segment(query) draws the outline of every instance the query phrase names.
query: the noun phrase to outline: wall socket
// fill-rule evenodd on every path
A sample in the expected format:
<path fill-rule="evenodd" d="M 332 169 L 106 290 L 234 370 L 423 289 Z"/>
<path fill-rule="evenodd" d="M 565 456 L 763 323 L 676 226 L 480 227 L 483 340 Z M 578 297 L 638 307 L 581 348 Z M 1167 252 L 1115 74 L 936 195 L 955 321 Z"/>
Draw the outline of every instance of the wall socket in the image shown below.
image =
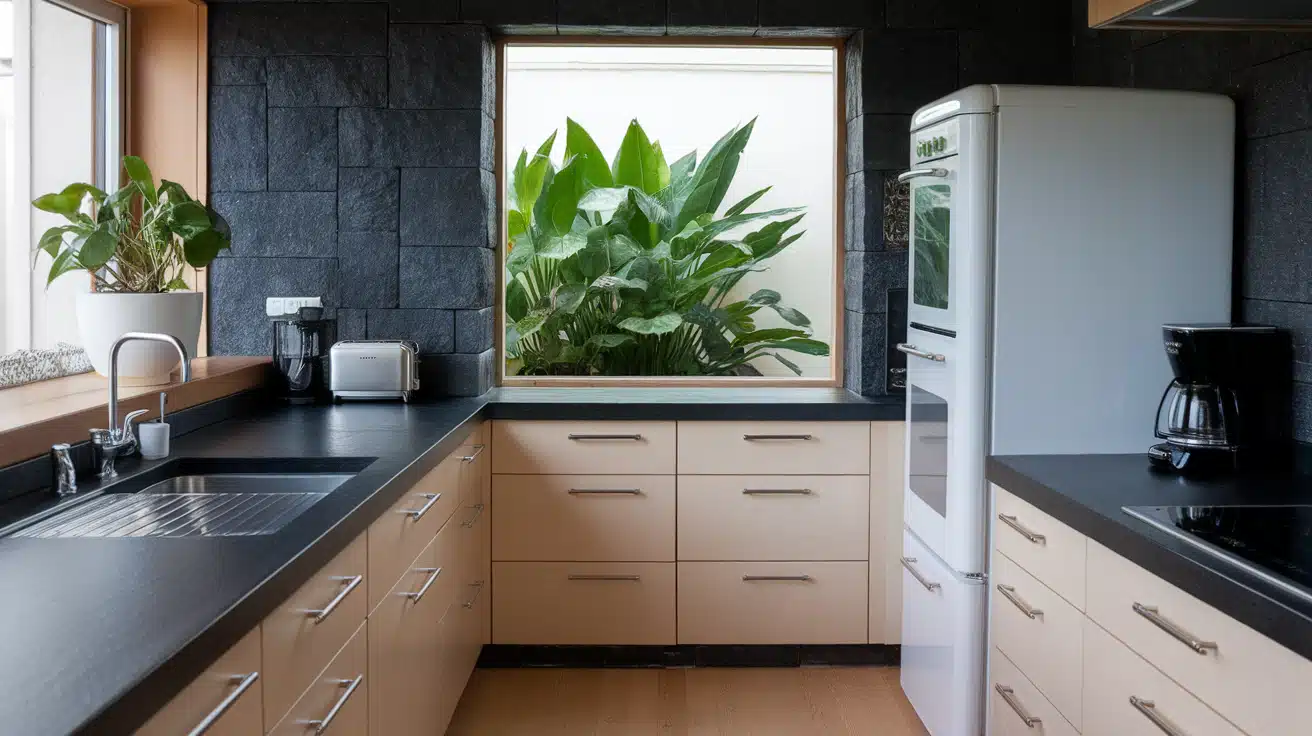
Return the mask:
<path fill-rule="evenodd" d="M 287 315 L 295 315 L 301 307 L 322 307 L 322 299 L 318 297 L 268 297 L 266 301 L 266 316 L 273 317 L 279 317 Z"/>

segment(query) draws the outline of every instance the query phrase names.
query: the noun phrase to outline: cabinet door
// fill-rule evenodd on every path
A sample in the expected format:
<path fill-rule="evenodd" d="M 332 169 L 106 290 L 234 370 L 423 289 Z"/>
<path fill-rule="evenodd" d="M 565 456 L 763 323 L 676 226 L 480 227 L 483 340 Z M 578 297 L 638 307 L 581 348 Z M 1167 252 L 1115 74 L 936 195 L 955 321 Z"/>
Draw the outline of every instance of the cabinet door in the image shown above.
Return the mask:
<path fill-rule="evenodd" d="M 438 569 L 436 545 L 431 544 L 416 559 L 398 583 L 386 594 L 368 619 L 369 689 L 368 693 L 370 733 L 403 736 L 410 734 L 429 736 L 437 731 L 439 708 L 435 695 L 439 689 L 441 646 L 437 600 L 432 594 L 437 577 L 445 572 Z"/>
<path fill-rule="evenodd" d="M 260 677 L 261 657 L 260 631 L 258 627 L 249 633 L 180 693 L 137 732 L 138 736 L 171 736 L 196 732 L 203 724 L 210 724 L 202 731 L 209 736 L 246 736 L 263 733 L 263 682 Z"/>
<path fill-rule="evenodd" d="M 269 732 L 274 736 L 305 736 L 309 734 L 326 733 L 348 736 L 363 736 L 368 733 L 367 631 L 363 622 L 347 643 L 320 674 L 277 726 Z"/>

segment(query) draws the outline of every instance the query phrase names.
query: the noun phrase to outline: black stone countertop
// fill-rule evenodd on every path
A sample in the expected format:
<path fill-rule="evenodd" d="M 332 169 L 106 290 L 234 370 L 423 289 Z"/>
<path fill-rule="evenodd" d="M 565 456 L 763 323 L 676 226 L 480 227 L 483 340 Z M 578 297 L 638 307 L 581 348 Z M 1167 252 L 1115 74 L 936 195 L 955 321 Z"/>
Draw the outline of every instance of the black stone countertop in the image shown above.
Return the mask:
<path fill-rule="evenodd" d="M 903 418 L 902 399 L 864 399 L 844 391 L 819 389 L 523 389 L 496 390 L 482 397 L 423 404 L 376 403 L 313 407 L 275 407 L 255 417 L 230 419 L 174 439 L 171 458 L 322 457 L 377 458 L 369 466 L 276 533 L 260 537 L 68 539 L 0 538 L 0 733 L 33 736 L 76 732 L 100 734 L 131 733 L 356 537 L 412 485 L 466 439 L 476 419 L 821 420 L 897 420 Z M 119 466 L 123 481 L 164 461 L 129 461 Z"/>
<path fill-rule="evenodd" d="M 1312 604 L 1186 543 L 1120 510 L 1124 506 L 1312 504 L 1312 478 L 1285 474 L 1261 476 L 1240 475 L 1208 480 L 1193 480 L 1150 470 L 1145 455 L 992 456 L 987 463 L 987 479 L 1098 543 L 1303 656 L 1312 659 Z"/>

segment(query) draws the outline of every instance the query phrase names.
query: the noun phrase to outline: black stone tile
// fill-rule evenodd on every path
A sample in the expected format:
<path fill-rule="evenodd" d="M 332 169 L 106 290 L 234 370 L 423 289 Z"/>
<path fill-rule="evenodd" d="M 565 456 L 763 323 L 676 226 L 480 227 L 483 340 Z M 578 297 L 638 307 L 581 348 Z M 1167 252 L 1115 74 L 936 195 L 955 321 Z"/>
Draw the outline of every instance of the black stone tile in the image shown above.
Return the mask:
<path fill-rule="evenodd" d="M 973 28 L 979 25 L 981 17 L 980 6 L 981 0 L 885 0 L 885 25 L 891 29 L 958 29 Z"/>
<path fill-rule="evenodd" d="M 483 167 L 491 170 L 492 128 L 491 119 L 478 110 L 387 110 L 360 108 L 343 108 L 339 115 L 339 165 L 353 167 L 378 166 L 429 167 Z"/>
<path fill-rule="evenodd" d="M 484 113 L 481 117 L 479 129 L 480 133 L 479 142 L 479 167 L 486 171 L 491 172 L 496 171 L 495 122 L 491 115 Z"/>
<path fill-rule="evenodd" d="M 1240 110 L 1242 114 L 1244 134 L 1248 137 L 1263 137 L 1312 128 L 1312 50 L 1288 56 L 1234 73 Z"/>
<path fill-rule="evenodd" d="M 494 88 L 494 60 L 485 28 L 471 25 L 397 24 L 390 28 L 389 83 L 389 105 L 394 108 L 460 109 L 483 109 L 484 99 Z"/>
<path fill-rule="evenodd" d="M 225 251 L 224 257 L 335 257 L 337 232 L 336 221 L 336 195 L 331 192 L 243 192 L 239 193 L 217 193 L 211 199 L 211 205 L 228 221 L 232 231 L 231 252 Z M 313 296 L 313 294 L 286 294 L 283 296 Z"/>
<path fill-rule="evenodd" d="M 1312 129 L 1265 139 L 1258 148 L 1263 162 L 1259 176 L 1261 191 L 1254 210 L 1250 212 L 1243 252 L 1243 295 L 1249 298 L 1304 302 L 1312 302 L 1312 199 L 1306 195 L 1312 188 Z"/>
<path fill-rule="evenodd" d="M 338 172 L 338 214 L 340 231 L 396 231 L 398 227 L 399 183 L 399 170 L 394 168 L 341 168 Z"/>
<path fill-rule="evenodd" d="M 757 3 L 752 0 L 669 0 L 667 20 L 671 35 L 715 28 L 736 29 L 744 35 L 751 35 L 758 25 Z"/>
<path fill-rule="evenodd" d="M 848 174 L 868 170 L 906 169 L 910 158 L 910 115 L 861 115 L 848 122 L 847 151 Z"/>
<path fill-rule="evenodd" d="M 257 57 L 211 57 L 209 61 L 210 83 L 215 86 L 238 85 L 257 85 L 264 84 L 266 80 L 265 59 Z"/>
<path fill-rule="evenodd" d="M 853 31 L 851 27 L 806 26 L 778 27 L 759 27 L 753 36 L 763 38 L 775 38 L 796 39 L 800 38 L 829 39 L 848 38 Z"/>
<path fill-rule="evenodd" d="M 1240 278 L 1235 281 L 1237 285 L 1247 283 L 1242 273 L 1246 266 L 1242 254 L 1262 236 L 1265 201 L 1266 158 L 1268 150 L 1280 144 L 1281 138 L 1269 139 L 1245 140 L 1239 150 L 1236 164 L 1241 174 L 1239 183 L 1236 231 L 1239 237 L 1236 268 L 1240 271 Z"/>
<path fill-rule="evenodd" d="M 213 86 L 209 94 L 209 149 L 210 191 L 215 192 L 264 190 L 267 186 L 267 116 L 264 86 Z"/>
<path fill-rule="evenodd" d="M 840 0 L 758 0 L 759 23 L 762 27 L 833 28 L 878 28 L 884 24 L 884 4 L 871 0 L 866 1 Z"/>
<path fill-rule="evenodd" d="M 1293 418 L 1293 437 L 1297 442 L 1306 443 L 1312 443 L 1312 385 L 1305 383 L 1294 383 L 1293 388 L 1293 404 L 1291 413 Z"/>
<path fill-rule="evenodd" d="M 848 390 L 867 396 L 884 394 L 886 390 L 885 366 L 886 362 L 886 326 L 885 315 L 846 311 L 844 323 L 844 385 Z"/>
<path fill-rule="evenodd" d="M 844 246 L 846 251 L 876 251 L 885 249 L 884 228 L 884 172 L 872 171 L 861 171 L 846 176 L 846 185 Z"/>
<path fill-rule="evenodd" d="M 454 339 L 454 315 L 450 310 L 438 309 L 369 309 L 367 316 L 367 329 L 368 339 L 375 340 L 405 339 L 415 341 L 419 346 L 420 354 L 446 353 L 452 351 Z"/>
<path fill-rule="evenodd" d="M 394 308 L 398 306 L 399 250 L 396 232 L 344 232 L 338 234 L 338 249 L 339 265 L 343 277 L 340 287 L 340 304 L 345 307 L 374 308 Z"/>
<path fill-rule="evenodd" d="M 220 258 L 209 267 L 209 284 L 210 306 L 209 317 L 210 353 L 216 355 L 270 355 L 272 346 L 272 322 L 265 315 L 265 300 L 269 297 L 304 296 L 321 296 L 326 307 L 332 308 L 337 298 L 337 260 L 333 258 Z"/>
<path fill-rule="evenodd" d="M 800 647 L 795 645 L 754 645 L 748 646 L 717 645 L 713 646 L 697 646 L 696 651 L 696 667 L 791 667 L 800 666 Z"/>
<path fill-rule="evenodd" d="M 1237 34 L 1234 69 L 1261 64 L 1300 51 L 1312 49 L 1312 33 L 1304 32 L 1266 32 L 1257 31 Z"/>
<path fill-rule="evenodd" d="M 851 312 L 863 312 L 869 314 L 881 313 L 886 310 L 887 289 L 907 287 L 908 256 L 906 251 L 850 251 L 845 254 L 844 267 L 844 284 L 845 308 Z"/>
<path fill-rule="evenodd" d="M 1292 302 L 1283 302 L 1248 299 L 1243 299 L 1241 310 L 1242 320 L 1246 323 L 1272 325 L 1288 331 L 1291 340 L 1293 356 L 1293 380 L 1303 383 L 1312 383 L 1312 304 Z"/>
<path fill-rule="evenodd" d="M 270 108 L 268 126 L 269 151 L 268 156 L 268 185 L 270 190 L 287 191 L 334 191 L 337 186 L 337 110 L 330 108 Z"/>
<path fill-rule="evenodd" d="M 421 383 L 425 390 L 444 396 L 467 397 L 480 396 L 494 387 L 496 377 L 495 350 L 490 349 L 478 354 L 451 353 L 426 356 L 423 360 L 428 369 L 421 371 Z M 422 376 L 428 376 L 426 381 Z"/>
<path fill-rule="evenodd" d="M 976 84 L 1045 84 L 1058 85 L 1069 84 L 1071 79 L 1071 38 L 1069 34 L 1057 33 L 1037 33 L 1030 30 L 1018 29 L 1011 31 L 964 31 L 959 33 L 959 86 L 964 87 Z"/>
<path fill-rule="evenodd" d="M 458 19 L 461 4 L 467 5 L 473 0 L 437 0 L 388 0 L 390 8 L 390 20 L 394 23 L 426 22 L 452 22 Z"/>
<path fill-rule="evenodd" d="M 363 340 L 367 338 L 367 330 L 366 325 L 367 311 L 363 309 L 338 309 L 336 314 L 337 322 L 337 334 L 339 340 Z"/>
<path fill-rule="evenodd" d="M 458 310 L 455 316 L 455 353 L 479 353 L 494 347 L 494 330 L 495 318 L 494 307 L 489 307 L 479 310 Z"/>
<path fill-rule="evenodd" d="M 476 168 L 409 168 L 401 170 L 400 193 L 400 232 L 402 245 L 447 245 L 490 248 L 495 244 L 496 212 L 496 194 L 495 177 L 489 172 Z"/>
<path fill-rule="evenodd" d="M 1177 34 L 1159 42 L 1134 50 L 1134 85 L 1139 88 L 1208 91 L 1221 91 L 1228 83 L 1235 36 L 1228 33 L 1216 32 L 1191 32 Z"/>
<path fill-rule="evenodd" d="M 400 264 L 400 305 L 406 308 L 479 309 L 493 305 L 495 295 L 494 252 L 484 248 L 456 247 L 411 247 L 402 249 Z M 450 348 L 438 352 L 451 352 Z"/>
<path fill-rule="evenodd" d="M 666 28 L 667 8 L 666 0 L 627 0 L 621 3 L 610 0 L 558 0 L 557 21 L 562 34 L 572 33 L 663 34 Z"/>
<path fill-rule="evenodd" d="M 860 113 L 911 114 L 921 107 L 958 89 L 957 34 L 951 31 L 917 30 L 911 31 L 863 32 L 860 77 Z M 915 70 L 906 74 L 892 72 L 893 70 Z"/>
<path fill-rule="evenodd" d="M 209 41 L 210 53 L 216 56 L 339 55 L 385 55 L 387 48 L 387 6 L 374 3 L 252 3 L 248 4 L 215 4 L 210 9 Z"/>
<path fill-rule="evenodd" d="M 1073 78 L 1076 84 L 1091 86 L 1122 87 L 1131 86 L 1133 82 L 1133 64 L 1132 51 L 1128 35 L 1114 32 L 1089 32 L 1084 35 L 1078 35 L 1072 53 Z"/>
<path fill-rule="evenodd" d="M 846 120 L 850 121 L 863 113 L 863 96 L 864 44 L 867 33 L 873 34 L 877 31 L 858 30 L 845 40 L 843 52 L 844 56 L 843 61 L 845 74 L 844 103 Z"/>
<path fill-rule="evenodd" d="M 268 62 L 269 105 L 273 107 L 320 107 L 385 106 L 387 98 L 388 63 L 385 57 L 365 56 L 353 57 L 313 56 L 272 57 Z"/>
<path fill-rule="evenodd" d="M 801 666 L 880 666 L 895 667 L 900 664 L 900 645 L 869 644 L 865 645 L 804 645 L 800 647 Z"/>
<path fill-rule="evenodd" d="M 556 26 L 556 0 L 461 0 L 460 17 L 462 21 L 476 23 L 508 33 L 537 32 L 549 31 L 554 34 Z"/>
<path fill-rule="evenodd" d="M 979 0 L 972 27 L 988 29 L 1044 31 L 1065 35 L 1068 39 L 1072 24 L 1073 9 L 1071 3 L 1060 0 Z M 1082 13 L 1087 25 L 1087 5 Z"/>

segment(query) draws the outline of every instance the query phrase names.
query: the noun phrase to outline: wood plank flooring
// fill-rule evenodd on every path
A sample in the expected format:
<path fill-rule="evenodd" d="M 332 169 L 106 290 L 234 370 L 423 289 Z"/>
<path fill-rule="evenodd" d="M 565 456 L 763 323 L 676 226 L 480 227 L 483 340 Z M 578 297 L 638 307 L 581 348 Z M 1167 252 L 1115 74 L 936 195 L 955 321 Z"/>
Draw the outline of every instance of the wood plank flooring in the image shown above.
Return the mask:
<path fill-rule="evenodd" d="M 866 736 L 921 736 L 926 733 L 898 686 L 898 668 L 802 668 L 594 669 L 529 669 L 475 670 L 447 733 L 451 736 L 551 735 L 644 736 L 648 734 L 700 736 L 793 736 L 855 734 Z"/>

